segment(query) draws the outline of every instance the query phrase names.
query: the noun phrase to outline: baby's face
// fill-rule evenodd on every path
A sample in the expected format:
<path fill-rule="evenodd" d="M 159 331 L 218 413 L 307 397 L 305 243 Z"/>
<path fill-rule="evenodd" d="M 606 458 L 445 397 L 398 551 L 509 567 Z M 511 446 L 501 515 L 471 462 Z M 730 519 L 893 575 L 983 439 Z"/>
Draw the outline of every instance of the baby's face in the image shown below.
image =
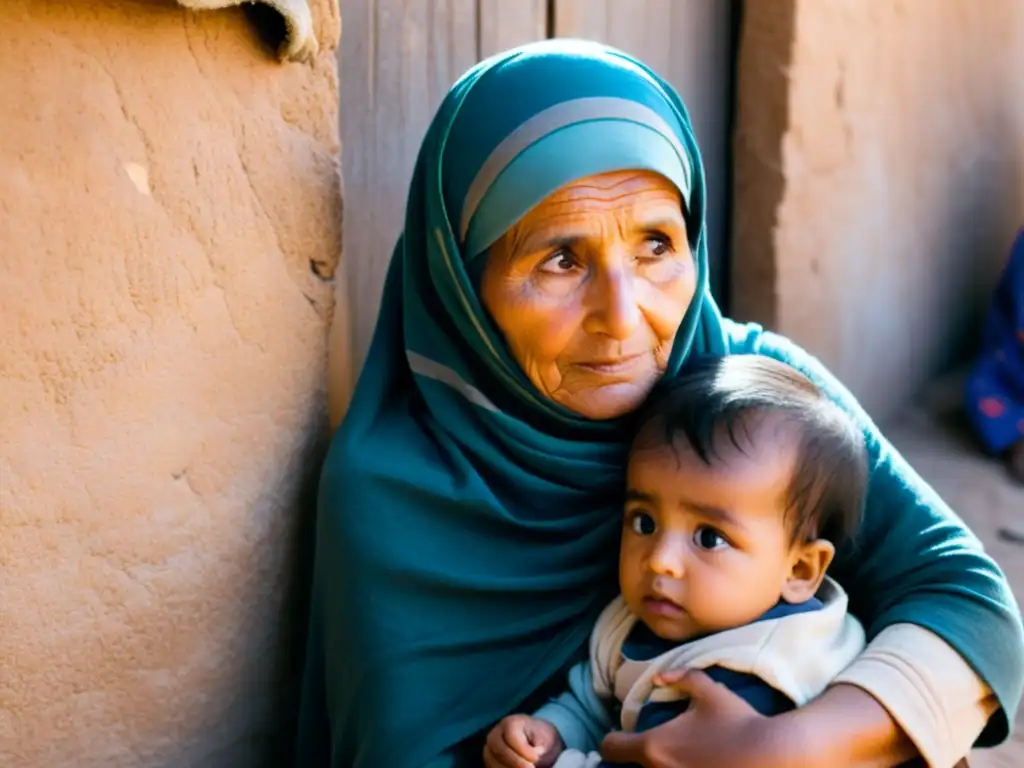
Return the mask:
<path fill-rule="evenodd" d="M 794 472 L 797 450 L 792 434 L 767 418 L 741 433 L 743 452 L 725 437 L 719 441 L 710 467 L 680 437 L 673 446 L 657 440 L 642 441 L 633 451 L 629 459 L 620 564 L 620 589 L 629 608 L 658 636 L 677 641 L 750 623 L 777 603 L 787 587 L 799 556 L 785 521 L 785 495 Z"/>

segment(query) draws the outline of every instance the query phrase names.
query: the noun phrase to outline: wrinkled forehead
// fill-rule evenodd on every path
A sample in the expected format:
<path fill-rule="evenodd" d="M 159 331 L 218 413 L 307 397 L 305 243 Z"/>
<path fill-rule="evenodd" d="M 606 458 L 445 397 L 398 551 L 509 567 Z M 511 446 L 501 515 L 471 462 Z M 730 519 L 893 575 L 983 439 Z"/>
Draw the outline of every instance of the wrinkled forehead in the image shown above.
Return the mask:
<path fill-rule="evenodd" d="M 686 129 L 661 85 L 647 71 L 620 53 L 594 44 L 559 41 L 550 45 L 534 45 L 485 67 L 466 92 L 449 131 L 441 160 L 442 188 L 450 225 L 467 259 L 479 254 L 530 209 L 567 183 L 588 176 L 619 170 L 647 170 L 662 174 L 679 188 L 684 201 L 688 204 L 696 161 L 689 154 Z"/>

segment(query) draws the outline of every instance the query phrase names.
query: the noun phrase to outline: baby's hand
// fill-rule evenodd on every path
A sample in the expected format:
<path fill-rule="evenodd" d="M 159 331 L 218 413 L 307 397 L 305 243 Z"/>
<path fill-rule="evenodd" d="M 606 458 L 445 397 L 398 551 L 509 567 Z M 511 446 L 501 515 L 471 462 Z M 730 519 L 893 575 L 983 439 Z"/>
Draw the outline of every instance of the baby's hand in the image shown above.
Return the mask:
<path fill-rule="evenodd" d="M 499 722 L 488 735 L 484 752 L 484 760 L 485 768 L 550 768 L 564 749 L 562 740 L 556 728 L 547 721 L 523 715 L 511 715 Z"/>

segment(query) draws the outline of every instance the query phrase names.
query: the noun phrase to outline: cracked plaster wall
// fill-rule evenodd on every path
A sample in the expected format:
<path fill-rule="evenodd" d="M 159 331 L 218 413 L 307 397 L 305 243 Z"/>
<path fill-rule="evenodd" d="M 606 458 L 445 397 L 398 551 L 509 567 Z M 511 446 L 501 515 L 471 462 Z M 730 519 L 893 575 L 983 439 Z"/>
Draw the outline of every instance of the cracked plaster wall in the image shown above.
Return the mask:
<path fill-rule="evenodd" d="M 733 220 L 732 314 L 779 330 L 821 357 L 878 419 L 892 416 L 930 377 L 961 357 L 974 341 L 978 317 L 1015 232 L 1024 221 L 1024 43 L 1024 3 L 1015 1 L 910 0 L 776 0 L 745 3 L 740 47 Z"/>
<path fill-rule="evenodd" d="M 320 53 L 303 63 L 280 63 L 240 8 L 197 13 L 154 0 L 5 1 L 0 6 L 0 95 L 0 321 L 0 766 L 279 766 L 291 735 L 303 608 L 295 555 L 309 512 L 306 493 L 324 443 L 328 329 L 333 309 L 331 279 L 339 257 L 341 196 L 338 168 L 336 45 L 340 20 L 332 0 L 310 2 Z"/>

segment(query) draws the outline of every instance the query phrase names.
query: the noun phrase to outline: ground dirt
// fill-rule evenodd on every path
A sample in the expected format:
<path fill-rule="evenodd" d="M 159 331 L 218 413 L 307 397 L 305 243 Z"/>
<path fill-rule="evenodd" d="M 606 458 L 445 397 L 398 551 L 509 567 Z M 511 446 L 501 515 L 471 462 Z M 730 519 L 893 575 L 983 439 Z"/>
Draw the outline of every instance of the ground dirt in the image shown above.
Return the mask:
<path fill-rule="evenodd" d="M 960 403 L 962 377 L 954 375 L 943 379 L 929 388 L 915 407 L 909 410 L 898 420 L 885 426 L 886 434 L 909 461 L 965 520 L 984 542 L 986 549 L 1006 572 L 1019 602 L 1024 598 L 1024 488 L 1011 481 L 1002 463 L 982 452 L 967 426 Z M 976 751 L 970 758 L 971 768 L 1021 768 L 1024 764 L 1024 709 L 1016 718 L 1015 735 L 999 749 Z"/>

